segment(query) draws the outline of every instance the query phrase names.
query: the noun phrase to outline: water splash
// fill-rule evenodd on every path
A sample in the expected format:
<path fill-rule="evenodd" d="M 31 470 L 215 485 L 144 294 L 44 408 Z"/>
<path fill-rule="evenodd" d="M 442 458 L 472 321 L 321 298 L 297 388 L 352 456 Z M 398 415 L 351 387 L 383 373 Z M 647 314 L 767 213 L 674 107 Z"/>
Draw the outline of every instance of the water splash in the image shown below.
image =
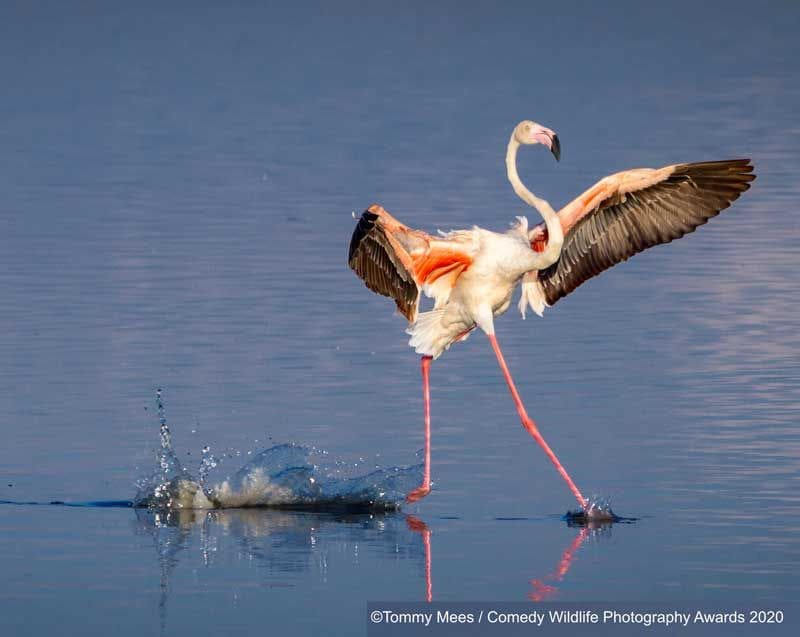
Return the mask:
<path fill-rule="evenodd" d="M 623 523 L 636 522 L 638 518 L 625 517 L 619 516 L 612 511 L 610 498 L 594 495 L 587 499 L 586 508 L 571 511 L 567 511 L 563 518 L 570 525 L 595 527 L 597 525 L 605 525 L 613 523 Z"/>
<path fill-rule="evenodd" d="M 207 445 L 201 449 L 202 454 L 200 466 L 198 470 L 199 483 L 204 484 L 207 482 L 209 474 L 218 464 L 217 458 L 211 453 L 210 447 Z"/>
<path fill-rule="evenodd" d="M 196 495 L 200 495 L 199 504 L 203 504 L 202 490 L 200 486 L 183 466 L 173 448 L 171 434 L 167 422 L 165 408 L 162 396 L 162 389 L 157 389 L 156 394 L 156 405 L 159 424 L 160 445 L 156 457 L 156 466 L 152 473 L 147 477 L 137 481 L 137 493 L 133 501 L 138 505 L 145 502 L 150 506 L 158 508 L 170 508 L 180 506 L 189 506 Z"/>
<path fill-rule="evenodd" d="M 155 469 L 150 475 L 138 481 L 134 505 L 159 509 L 199 509 L 257 507 L 318 510 L 331 509 L 355 510 L 364 509 L 390 510 L 399 508 L 407 493 L 421 482 L 423 466 L 377 468 L 367 473 L 359 475 L 360 464 L 349 464 L 329 458 L 326 452 L 302 445 L 288 444 L 277 445 L 257 453 L 235 473 L 214 484 L 209 483 L 210 472 L 220 464 L 208 446 L 204 446 L 196 477 L 182 465 L 173 447 L 171 434 L 167 423 L 161 389 L 155 396 L 160 429 L 160 447 L 157 453 Z"/>

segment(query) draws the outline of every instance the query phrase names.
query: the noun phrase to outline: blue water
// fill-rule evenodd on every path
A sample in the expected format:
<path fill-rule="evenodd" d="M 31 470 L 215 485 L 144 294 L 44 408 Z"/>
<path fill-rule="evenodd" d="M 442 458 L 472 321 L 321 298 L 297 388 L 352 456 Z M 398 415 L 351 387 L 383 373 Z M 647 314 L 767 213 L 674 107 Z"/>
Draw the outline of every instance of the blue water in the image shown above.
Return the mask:
<path fill-rule="evenodd" d="M 560 519 L 575 502 L 541 452 L 520 426 L 487 340 L 477 333 L 432 365 L 433 493 L 399 512 L 313 512 L 0 505 L 0 606 L 4 634 L 129 634 L 280 631 L 362 633 L 367 599 L 404 600 L 433 600 L 783 600 L 800 594 L 800 330 L 798 260 L 800 9 L 793 4 L 532 5 L 334 3 L 182 5 L 35 2 L 0 5 L 0 429 L 0 501 L 132 501 L 161 453 L 155 391 L 163 387 L 174 452 L 194 478 L 205 465 L 211 485 L 234 476 L 261 452 L 286 444 L 325 455 L 324 476 L 339 467 L 346 479 L 419 464 L 422 430 L 420 369 L 390 300 L 371 294 L 345 265 L 354 212 L 378 201 L 405 223 L 431 232 L 475 225 L 501 230 L 526 209 L 507 184 L 502 156 L 513 124 L 529 117 L 559 132 L 562 162 L 535 148 L 520 155 L 520 173 L 531 188 L 558 207 L 608 173 L 631 167 L 748 156 L 759 178 L 733 207 L 686 239 L 644 253 L 587 283 L 545 313 L 522 322 L 513 310 L 497 322 L 498 336 L 529 410 L 582 491 L 609 499 L 615 511 L 638 522 L 583 530 Z"/>

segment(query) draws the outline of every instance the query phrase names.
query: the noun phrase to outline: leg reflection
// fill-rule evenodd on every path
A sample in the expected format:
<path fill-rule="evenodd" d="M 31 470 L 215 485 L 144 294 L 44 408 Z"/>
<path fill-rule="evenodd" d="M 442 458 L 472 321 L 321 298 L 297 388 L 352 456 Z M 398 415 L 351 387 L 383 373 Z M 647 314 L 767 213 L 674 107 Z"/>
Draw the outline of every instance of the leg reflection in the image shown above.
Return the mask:
<path fill-rule="evenodd" d="M 587 526 L 580 529 L 580 531 L 563 553 L 555 571 L 541 579 L 535 579 L 530 581 L 533 590 L 528 594 L 528 598 L 532 601 L 538 602 L 547 600 L 553 597 L 558 591 L 557 587 L 553 585 L 562 581 L 568 572 L 570 568 L 575 555 L 591 532 L 591 529 Z"/>
<path fill-rule="evenodd" d="M 422 538 L 425 558 L 426 601 L 431 603 L 432 599 L 431 553 L 431 531 L 425 522 L 412 515 L 406 515 L 406 522 L 409 529 L 420 534 Z"/>

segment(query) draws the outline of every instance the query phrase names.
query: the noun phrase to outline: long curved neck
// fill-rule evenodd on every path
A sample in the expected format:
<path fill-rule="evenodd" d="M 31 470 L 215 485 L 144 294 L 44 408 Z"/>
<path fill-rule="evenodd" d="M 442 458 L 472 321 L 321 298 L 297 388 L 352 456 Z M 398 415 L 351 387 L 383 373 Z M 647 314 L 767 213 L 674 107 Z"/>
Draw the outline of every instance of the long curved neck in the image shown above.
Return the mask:
<path fill-rule="evenodd" d="M 515 135 L 512 134 L 508 145 L 506 157 L 507 176 L 516 194 L 525 202 L 529 205 L 538 209 L 538 205 L 541 200 L 532 193 L 522 182 L 519 176 L 516 165 L 517 161 L 517 154 L 520 144 L 516 139 Z"/>
<path fill-rule="evenodd" d="M 524 185 L 519 176 L 516 165 L 517 154 L 520 144 L 512 132 L 507 149 L 506 160 L 507 176 L 515 192 L 524 202 L 533 207 L 540 213 L 545 222 L 548 232 L 548 240 L 545 250 L 537 255 L 537 269 L 543 269 L 554 263 L 559 259 L 563 242 L 563 230 L 557 214 L 546 200 L 539 198 Z"/>

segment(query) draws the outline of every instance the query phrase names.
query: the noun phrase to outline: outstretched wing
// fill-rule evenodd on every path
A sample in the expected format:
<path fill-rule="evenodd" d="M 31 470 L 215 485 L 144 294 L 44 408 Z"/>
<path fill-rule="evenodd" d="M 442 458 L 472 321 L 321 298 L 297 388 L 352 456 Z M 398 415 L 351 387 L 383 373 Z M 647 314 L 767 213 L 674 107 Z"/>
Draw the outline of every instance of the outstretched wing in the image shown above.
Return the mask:
<path fill-rule="evenodd" d="M 438 238 L 408 227 L 402 224 L 379 205 L 373 204 L 362 214 L 352 236 L 348 264 L 372 291 L 394 299 L 399 312 L 411 322 L 416 319 L 420 291 L 435 299 L 437 307 L 445 303 L 460 274 L 470 266 L 478 249 L 477 239 L 468 231 L 453 233 Z"/>
<path fill-rule="evenodd" d="M 658 169 L 635 169 L 606 177 L 562 209 L 559 214 L 565 237 L 560 259 L 550 267 L 538 273 L 538 281 L 547 304 L 551 305 L 571 292 L 588 279 L 650 247 L 669 242 L 693 231 L 726 208 L 744 192 L 755 178 L 749 158 L 673 165 Z M 546 230 L 540 225 L 530 234 L 534 250 L 546 242 Z"/>

